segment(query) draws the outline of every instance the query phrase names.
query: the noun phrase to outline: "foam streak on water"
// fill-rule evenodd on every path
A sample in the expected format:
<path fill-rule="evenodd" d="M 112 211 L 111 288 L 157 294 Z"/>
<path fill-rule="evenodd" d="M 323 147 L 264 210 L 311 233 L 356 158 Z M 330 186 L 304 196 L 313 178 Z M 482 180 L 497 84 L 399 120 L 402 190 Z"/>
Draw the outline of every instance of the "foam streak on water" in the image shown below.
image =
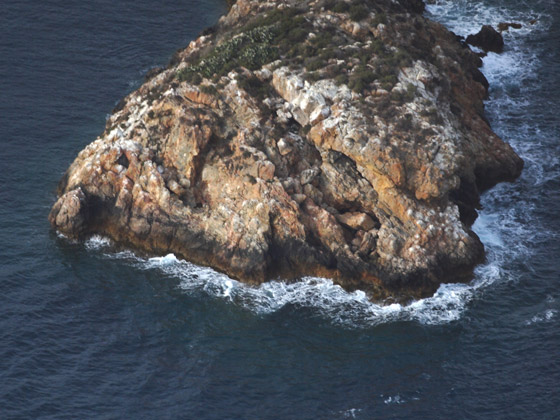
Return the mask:
<path fill-rule="evenodd" d="M 533 33 L 546 30 L 551 23 L 546 16 L 537 14 L 531 8 L 510 10 L 502 5 L 491 6 L 481 2 L 461 0 L 440 0 L 426 9 L 429 17 L 439 21 L 456 33 L 464 36 L 478 31 L 483 24 L 496 25 L 500 22 L 522 22 L 523 28 L 505 33 L 506 50 L 500 55 L 491 53 L 485 58 L 482 70 L 491 84 L 491 96 L 486 106 L 494 130 L 514 147 L 527 163 L 524 174 L 516 184 L 503 184 L 488 192 L 483 198 L 484 209 L 473 228 L 486 246 L 488 257 L 486 263 L 475 270 L 475 279 L 469 284 L 443 284 L 432 297 L 415 301 L 408 305 L 393 304 L 386 306 L 371 303 L 362 291 L 348 293 L 328 279 L 316 278 L 304 278 L 295 284 L 274 281 L 255 287 L 245 285 L 211 269 L 200 267 L 178 259 L 172 254 L 162 257 L 147 259 L 136 258 L 132 253 L 108 254 L 114 257 L 127 259 L 135 265 L 148 270 L 159 270 L 180 279 L 180 286 L 186 293 L 203 292 L 215 298 L 222 299 L 261 315 L 276 312 L 287 305 L 309 308 L 336 324 L 352 327 L 369 326 L 388 322 L 415 321 L 424 324 L 442 324 L 458 320 L 467 309 L 470 302 L 495 284 L 505 281 L 515 280 L 515 274 L 510 268 L 514 262 L 529 255 L 542 227 L 533 213 L 535 204 L 520 195 L 520 188 L 533 186 L 558 177 L 558 158 L 546 152 L 547 145 L 539 141 L 544 134 L 528 120 L 519 123 L 526 115 L 530 104 L 523 93 L 539 83 L 534 76 L 539 66 L 536 51 L 527 47 L 527 41 Z M 102 250 L 111 245 L 104 238 L 95 237 L 86 244 L 89 249 Z M 535 316 L 529 323 L 545 321 L 554 318 L 555 312 L 549 312 Z M 389 398 L 386 403 L 399 403 L 398 396 Z M 510 200 L 515 195 L 521 196 L 518 200 Z M 528 23 L 535 18 L 537 23 Z"/>

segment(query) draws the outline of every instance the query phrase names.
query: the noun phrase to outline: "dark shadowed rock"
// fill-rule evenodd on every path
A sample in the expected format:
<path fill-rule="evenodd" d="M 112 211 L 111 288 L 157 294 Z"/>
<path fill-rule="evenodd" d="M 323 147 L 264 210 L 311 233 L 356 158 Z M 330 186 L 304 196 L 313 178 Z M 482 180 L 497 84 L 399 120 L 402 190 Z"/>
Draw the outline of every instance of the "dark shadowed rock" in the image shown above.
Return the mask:
<path fill-rule="evenodd" d="M 162 67 L 155 67 L 150 69 L 149 69 L 145 76 L 144 81 L 146 82 L 156 76 L 164 70 L 164 68 Z"/>
<path fill-rule="evenodd" d="M 486 51 L 489 51 L 499 53 L 503 52 L 504 43 L 502 35 L 491 26 L 489 25 L 484 25 L 480 31 L 476 34 L 467 36 L 466 41 L 468 44 L 479 47 Z"/>
<path fill-rule="evenodd" d="M 516 29 L 520 29 L 522 28 L 522 24 L 513 22 L 502 22 L 498 24 L 498 30 L 499 32 L 508 31 L 510 27 L 511 28 Z"/>

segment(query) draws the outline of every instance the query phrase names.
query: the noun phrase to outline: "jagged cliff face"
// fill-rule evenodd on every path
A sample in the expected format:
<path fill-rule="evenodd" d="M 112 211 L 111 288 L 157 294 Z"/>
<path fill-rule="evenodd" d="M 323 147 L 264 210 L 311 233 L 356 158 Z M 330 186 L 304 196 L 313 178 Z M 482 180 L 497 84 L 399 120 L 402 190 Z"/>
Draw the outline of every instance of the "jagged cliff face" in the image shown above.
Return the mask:
<path fill-rule="evenodd" d="M 329 276 L 349 290 L 360 288 L 375 298 L 418 296 L 432 293 L 442 281 L 465 280 L 484 256 L 482 244 L 469 227 L 475 218 L 481 190 L 519 175 L 523 162 L 490 128 L 482 113 L 488 83 L 478 69 L 481 60 L 442 26 L 423 18 L 421 1 L 271 1 L 239 0 L 216 26 L 176 54 L 169 66 L 124 99 L 109 119 L 104 133 L 78 155 L 60 183 L 59 198 L 49 215 L 52 225 L 66 235 L 79 238 L 94 233 L 107 235 L 121 243 L 155 253 L 173 252 L 193 262 L 211 266 L 245 282 L 258 283 L 274 278 L 293 279 L 304 275 Z"/>

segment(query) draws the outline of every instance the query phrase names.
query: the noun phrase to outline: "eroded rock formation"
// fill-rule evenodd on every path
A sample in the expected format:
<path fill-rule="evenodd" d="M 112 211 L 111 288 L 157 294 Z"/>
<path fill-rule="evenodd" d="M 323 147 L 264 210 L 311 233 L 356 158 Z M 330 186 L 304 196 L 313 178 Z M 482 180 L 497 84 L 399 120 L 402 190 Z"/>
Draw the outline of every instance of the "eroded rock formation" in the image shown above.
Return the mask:
<path fill-rule="evenodd" d="M 441 282 L 465 280 L 484 256 L 483 245 L 469 227 L 476 217 L 480 191 L 518 176 L 523 162 L 490 128 L 484 116 L 483 100 L 487 94 L 487 81 L 478 69 L 481 60 L 442 26 L 422 17 L 423 5 L 420 0 L 337 1 L 239 0 L 219 23 L 174 56 L 169 66 L 124 99 L 108 120 L 105 132 L 81 152 L 60 181 L 59 198 L 48 217 L 55 228 L 67 236 L 81 238 L 94 233 L 106 235 L 123 244 L 154 253 L 174 253 L 196 263 L 211 266 L 235 278 L 255 284 L 274 278 L 293 279 L 307 275 L 331 277 L 348 290 L 360 288 L 375 298 L 423 296 L 433 292 Z"/>

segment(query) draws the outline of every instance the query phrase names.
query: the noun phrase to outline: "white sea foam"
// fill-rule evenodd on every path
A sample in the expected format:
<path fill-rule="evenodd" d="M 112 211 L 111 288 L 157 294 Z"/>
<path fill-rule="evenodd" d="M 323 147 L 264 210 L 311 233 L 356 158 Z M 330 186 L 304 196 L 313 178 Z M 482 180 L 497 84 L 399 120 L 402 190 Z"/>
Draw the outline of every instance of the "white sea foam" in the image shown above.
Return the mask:
<path fill-rule="evenodd" d="M 109 238 L 98 235 L 94 235 L 90 237 L 85 241 L 85 247 L 90 250 L 100 250 L 107 247 L 112 245 L 112 241 Z"/>
<path fill-rule="evenodd" d="M 397 395 L 384 398 L 384 403 L 389 405 L 390 404 L 396 404 L 398 405 L 403 404 L 406 402 L 404 398 L 402 398 L 398 393 Z"/>
<path fill-rule="evenodd" d="M 548 322 L 552 320 L 556 317 L 558 311 L 554 309 L 549 309 L 541 313 L 540 313 L 534 316 L 529 320 L 528 319 L 525 323 L 527 326 L 538 323 Z"/>
<path fill-rule="evenodd" d="M 174 254 L 170 253 L 172 254 L 167 254 L 166 256 L 160 257 L 155 257 L 148 260 L 148 267 L 153 267 L 170 266 L 179 263 L 179 261 Z"/>
<path fill-rule="evenodd" d="M 209 268 L 201 267 L 176 258 L 173 254 L 147 259 L 139 258 L 129 251 L 106 254 L 112 258 L 125 259 L 137 267 L 149 270 L 159 270 L 163 273 L 180 279 L 179 287 L 186 293 L 203 292 L 217 299 L 223 299 L 247 309 L 258 315 L 264 315 L 276 312 L 287 306 L 312 309 L 335 324 L 351 327 L 365 327 L 388 322 L 407 321 L 415 321 L 425 324 L 437 324 L 446 323 L 459 319 L 473 295 L 473 286 L 461 284 L 445 284 L 440 287 L 434 296 L 416 301 L 408 305 L 393 304 L 383 305 L 372 303 L 363 291 L 347 292 L 328 279 L 307 277 L 293 283 L 278 281 L 267 282 L 257 287 L 247 285 L 230 278 Z M 105 243 L 97 238 L 96 242 Z"/>
<path fill-rule="evenodd" d="M 349 418 L 353 419 L 356 418 L 356 414 L 360 413 L 362 410 L 360 409 L 352 408 L 340 413 L 343 415 L 343 418 Z"/>
<path fill-rule="evenodd" d="M 495 214 L 489 214 L 481 213 L 473 225 L 472 229 L 476 232 L 483 243 L 494 247 L 503 248 L 504 244 L 499 232 L 497 230 L 493 230 L 492 227 L 499 223 L 499 216 Z"/>
<path fill-rule="evenodd" d="M 61 239 L 70 244 L 77 245 L 81 243 L 76 239 L 72 238 L 71 238 L 62 233 L 58 231 L 56 231 L 56 234 L 57 238 Z"/>
<path fill-rule="evenodd" d="M 523 24 L 521 29 L 512 29 L 503 33 L 506 40 L 517 34 L 523 36 L 536 28 L 540 27 L 544 24 L 548 24 L 550 20 L 549 16 L 544 15 L 531 9 L 524 10 L 520 7 L 513 8 L 507 7 L 507 4 L 502 6 L 496 5 L 493 6 L 484 1 L 476 0 L 437 0 L 432 4 L 427 4 L 426 9 L 430 17 L 442 23 L 449 29 L 455 33 L 464 37 L 470 34 L 477 33 L 483 25 L 490 25 L 497 27 L 500 22 L 515 22 Z M 540 3 L 549 3 L 552 5 L 555 0 L 541 0 Z"/>

